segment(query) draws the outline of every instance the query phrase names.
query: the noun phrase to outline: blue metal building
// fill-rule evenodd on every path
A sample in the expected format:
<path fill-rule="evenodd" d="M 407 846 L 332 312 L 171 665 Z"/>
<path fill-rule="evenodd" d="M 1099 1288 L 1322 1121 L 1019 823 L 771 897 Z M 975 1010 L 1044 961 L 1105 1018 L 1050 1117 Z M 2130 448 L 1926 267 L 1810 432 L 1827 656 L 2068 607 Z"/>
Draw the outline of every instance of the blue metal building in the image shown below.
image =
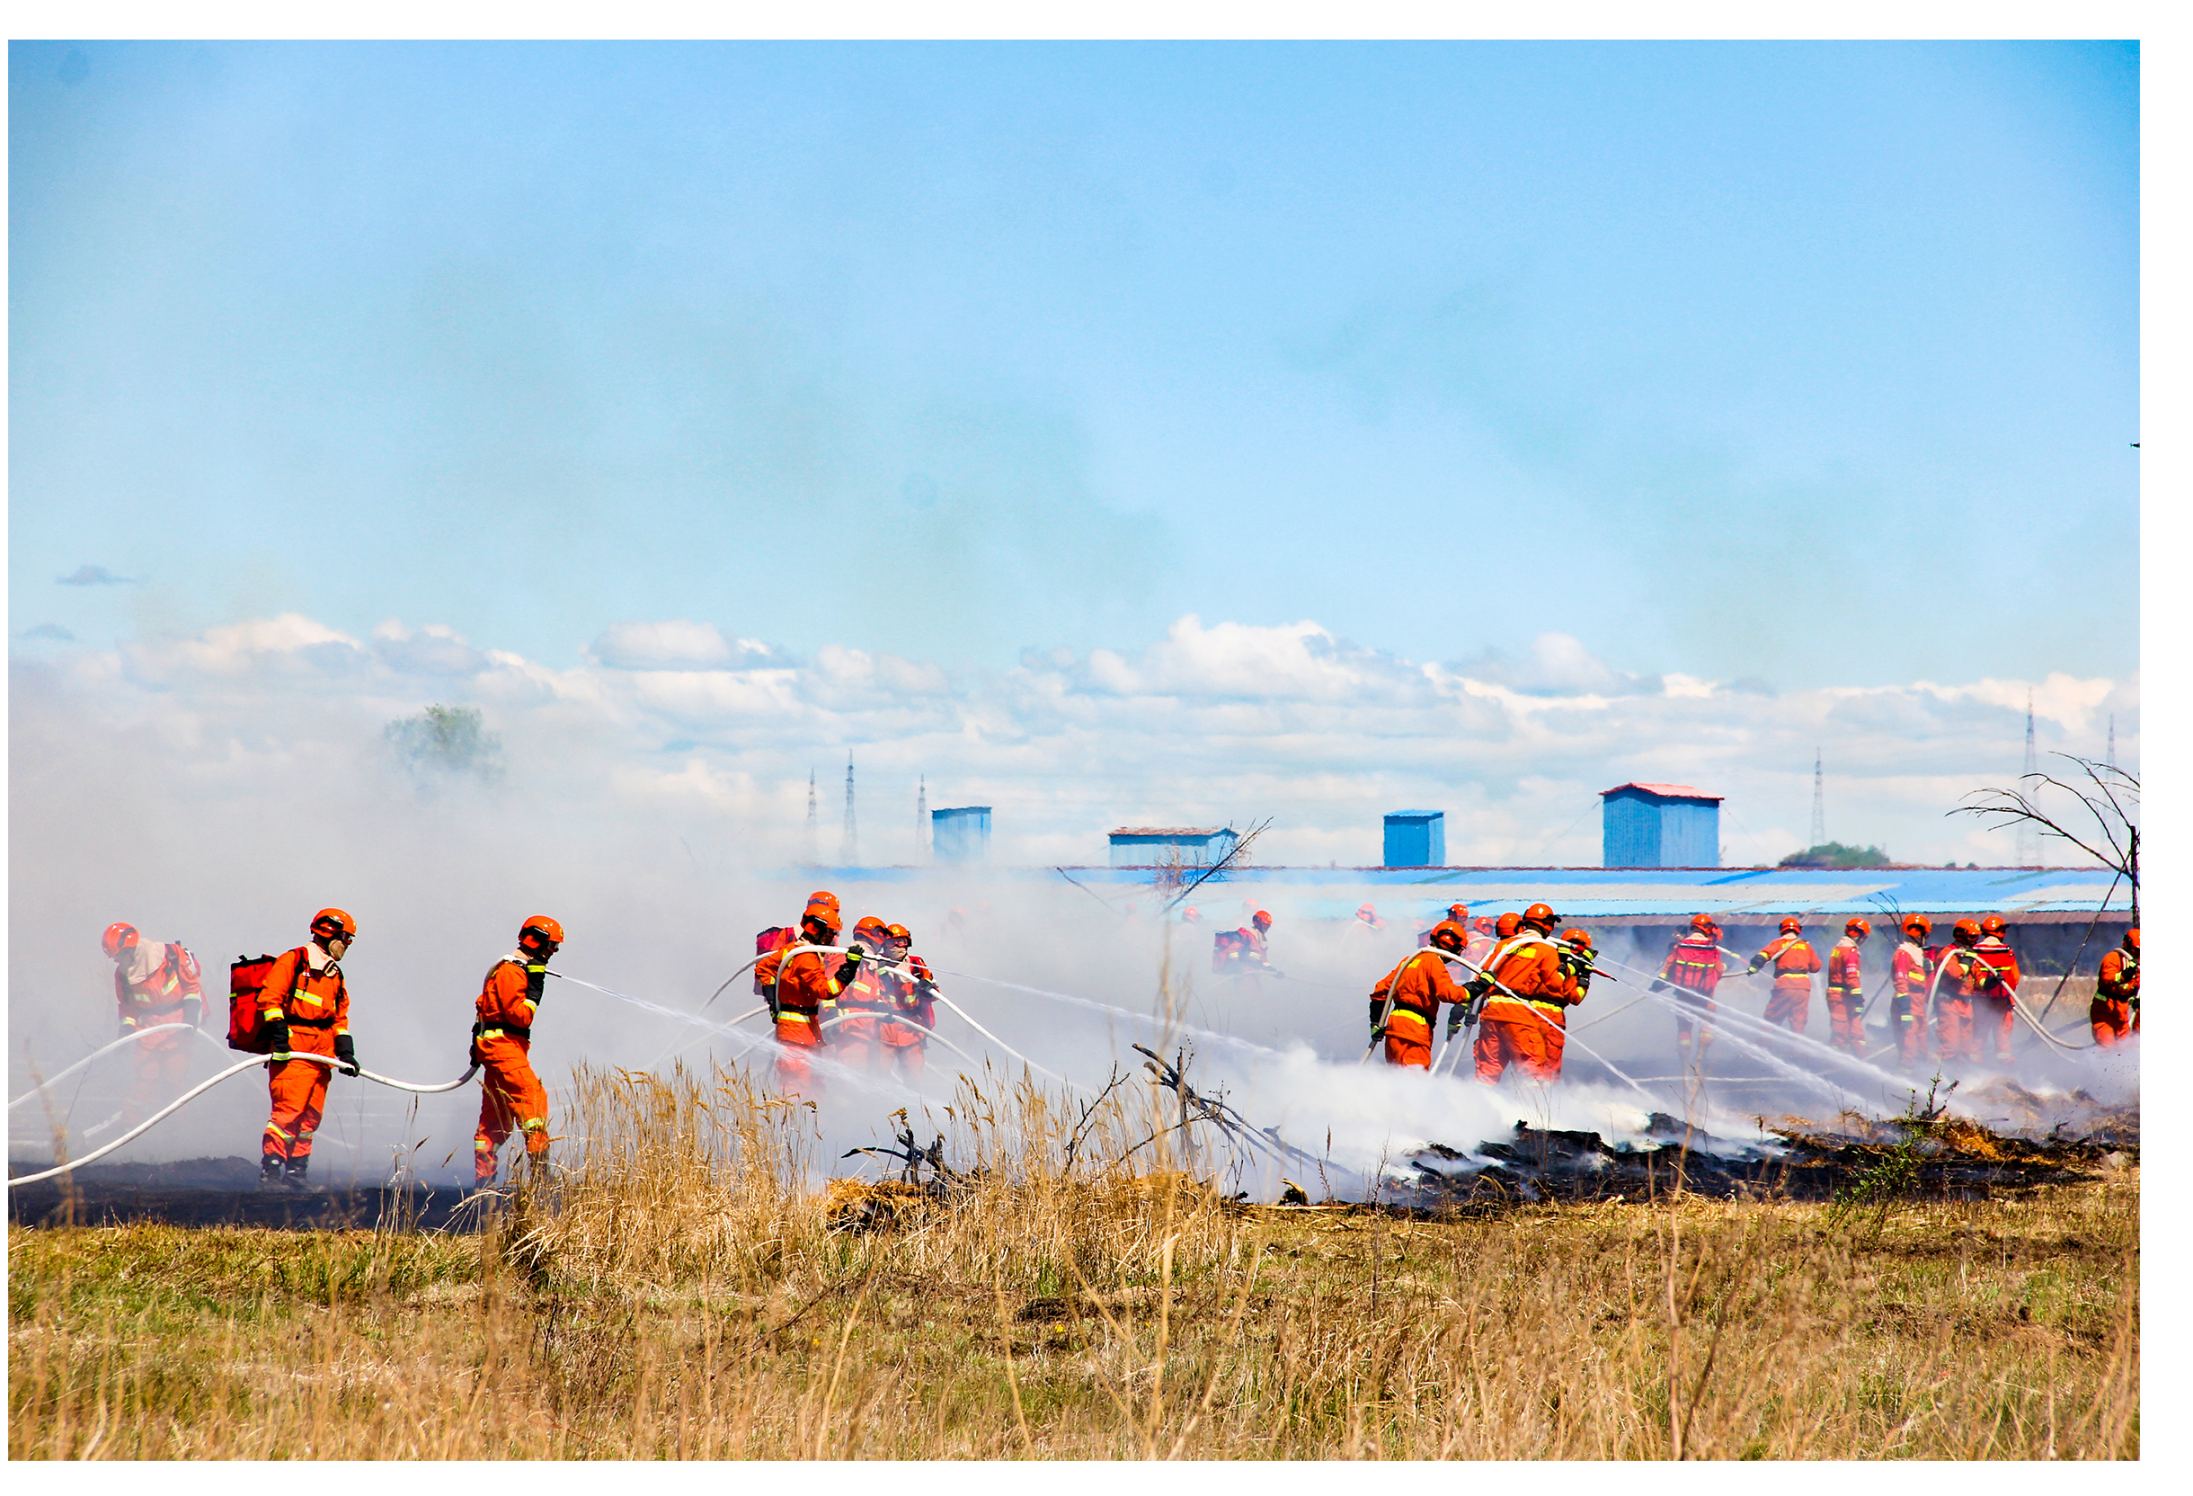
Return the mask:
<path fill-rule="evenodd" d="M 991 823 L 991 806 L 938 808 L 932 812 L 932 845 L 935 862 L 948 864 L 984 863 L 988 858 Z"/>
<path fill-rule="evenodd" d="M 1189 867 L 1206 867 L 1224 858 L 1240 838 L 1232 828 L 1188 828 L 1126 827 L 1109 832 L 1110 864 L 1113 868 L 1152 867 L 1174 864 Z"/>
<path fill-rule="evenodd" d="M 1631 782 L 1603 792 L 1603 866 L 1607 868 L 1719 868 L 1718 814 L 1722 796 L 1707 794 L 1690 786 Z"/>
<path fill-rule="evenodd" d="M 1383 865 L 1388 868 L 1443 867 L 1446 862 L 1443 810 L 1404 810 L 1385 814 L 1384 819 Z"/>

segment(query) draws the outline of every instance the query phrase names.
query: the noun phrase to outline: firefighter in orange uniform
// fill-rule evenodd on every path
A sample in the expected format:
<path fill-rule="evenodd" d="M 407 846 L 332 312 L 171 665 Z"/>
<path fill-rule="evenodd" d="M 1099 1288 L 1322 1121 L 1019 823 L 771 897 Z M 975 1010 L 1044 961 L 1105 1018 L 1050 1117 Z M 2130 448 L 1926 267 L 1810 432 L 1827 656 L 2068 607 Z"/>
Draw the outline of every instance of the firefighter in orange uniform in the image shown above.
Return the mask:
<path fill-rule="evenodd" d="M 2135 926 L 2126 933 L 2120 948 L 2104 953 L 2097 972 L 2096 993 L 2090 1007 L 2090 1018 L 2096 1044 L 2107 1049 L 2139 1034 L 2139 968 L 2140 930 Z"/>
<path fill-rule="evenodd" d="M 177 1023 L 199 1026 L 203 1005 L 199 963 L 181 943 L 145 943 L 133 926 L 119 921 L 105 931 L 101 948 L 115 964 L 114 978 L 120 1038 Z M 178 1031 L 141 1037 L 135 1047 L 136 1077 L 120 1120 L 124 1131 L 144 1120 L 155 1109 L 180 1093 L 187 1078 L 192 1034 Z"/>
<path fill-rule="evenodd" d="M 1708 915 L 1700 912 L 1692 917 L 1688 932 L 1672 944 L 1660 972 L 1648 990 L 1654 992 L 1674 990 L 1679 1010 L 1676 1016 L 1676 1041 L 1679 1060 L 1687 1067 L 1695 1060 L 1702 1067 L 1706 1048 L 1714 1038 L 1707 1020 L 1718 1009 L 1713 998 L 1724 972 L 1721 960 L 1721 927 Z"/>
<path fill-rule="evenodd" d="M 1905 937 L 1894 953 L 1891 972 L 1893 988 L 1891 1015 L 1899 1063 L 1908 1068 L 1921 1062 L 1926 1048 L 1927 1003 L 1932 967 L 1923 943 L 1932 930 L 1931 920 L 1921 913 L 1905 916 L 1901 928 Z"/>
<path fill-rule="evenodd" d="M 1497 946 L 1485 965 L 1484 974 L 1468 982 L 1466 989 L 1478 1015 L 1478 1032 L 1472 1052 L 1479 1081 L 1496 1083 L 1510 1066 L 1520 1066 L 1535 1079 L 1548 1082 L 1558 1078 L 1565 1041 L 1565 1009 L 1581 998 L 1568 952 L 1551 937 L 1557 917 L 1548 904 L 1534 903 L 1517 917 L 1517 933 Z"/>
<path fill-rule="evenodd" d="M 1821 970 L 1822 963 L 1812 945 L 1803 939 L 1801 922 L 1793 917 L 1782 919 L 1777 937 L 1751 959 L 1745 975 L 1756 975 L 1770 960 L 1776 969 L 1773 987 L 1763 1016 L 1767 1023 L 1784 1025 L 1794 1033 L 1805 1033 L 1812 993 L 1811 975 Z"/>
<path fill-rule="evenodd" d="M 496 962 L 487 974 L 476 1004 L 471 1057 L 481 1068 L 481 1108 L 474 1141 L 476 1185 L 486 1186 L 496 1178 L 498 1150 L 515 1130 L 522 1132 L 529 1167 L 536 1176 L 546 1166 L 550 1140 L 545 1089 L 529 1062 L 531 1032 L 544 991 L 549 962 L 565 939 L 561 924 L 546 916 L 533 916 L 521 925 L 516 949 Z"/>
<path fill-rule="evenodd" d="M 1860 916 L 1847 920 L 1844 935 L 1830 951 L 1827 966 L 1827 1004 L 1831 1025 L 1830 1046 L 1863 1058 L 1866 1048 L 1863 1023 L 1864 1000 L 1861 944 L 1872 935 L 1870 923 Z"/>
<path fill-rule="evenodd" d="M 845 982 L 838 1003 L 842 1016 L 830 1026 L 830 1042 L 841 1049 L 840 1061 L 858 1071 L 873 1071 L 882 1068 L 879 1025 L 892 1004 L 885 992 L 880 962 L 865 960 Z M 856 922 L 850 941 L 870 955 L 879 954 L 890 941 L 885 923 L 871 914 Z"/>
<path fill-rule="evenodd" d="M 883 1054 L 900 1079 L 911 1085 L 918 1080 L 924 1069 L 926 1039 L 935 1026 L 936 980 L 921 956 L 911 954 L 911 935 L 906 927 L 894 924 L 885 928 L 886 942 L 881 948 L 882 990 L 889 1007 L 879 1030 Z"/>
<path fill-rule="evenodd" d="M 1979 1062 L 1979 1035 L 1974 1020 L 1974 995 L 1983 976 L 1974 972 L 1974 949 L 1982 935 L 1978 921 L 1966 919 L 1957 921 L 1952 930 L 1952 945 L 1932 952 L 1935 969 L 1933 1010 L 1937 1043 L 1937 1059 L 1945 1063 L 1954 1061 Z"/>
<path fill-rule="evenodd" d="M 348 1022 L 349 996 L 339 963 L 356 936 L 356 922 L 343 910 L 327 907 L 313 916 L 310 942 L 276 957 L 261 986 L 261 1022 L 268 1041 L 271 1112 L 263 1134 L 261 1186 L 279 1184 L 305 1189 L 314 1134 L 322 1118 L 329 1085 L 329 1068 L 309 1060 L 286 1058 L 294 1054 L 315 1054 L 335 1058 L 346 1076 L 359 1073 Z"/>
<path fill-rule="evenodd" d="M 1481 970 L 1485 960 L 1498 942 L 1495 921 L 1490 917 L 1479 917 L 1466 927 L 1471 931 L 1463 956 L 1466 962 L 1472 967 Z"/>
<path fill-rule="evenodd" d="M 1981 937 L 1973 946 L 1974 959 L 1987 969 L 1977 973 L 1973 992 L 1981 1001 L 1981 1020 L 1993 1034 L 1995 1060 L 2006 1064 L 2013 1059 L 2010 1042 L 2015 1020 L 2015 994 L 2023 979 L 2014 953 L 2007 943 L 2007 923 L 2001 916 L 1989 915 L 1980 922 Z"/>
<path fill-rule="evenodd" d="M 820 1100 L 824 1088 L 810 1065 L 811 1052 L 824 1046 L 822 1022 L 843 991 L 845 983 L 858 975 L 860 960 L 854 953 L 841 957 L 812 948 L 833 945 L 843 925 L 836 896 L 825 891 L 812 894 L 800 921 L 798 937 L 790 944 L 767 954 L 756 964 L 757 981 L 770 993 L 777 1042 L 776 1079 L 783 1093 Z"/>
<path fill-rule="evenodd" d="M 1429 946 L 1413 951 L 1372 989 L 1369 1006 L 1372 1044 L 1383 1040 L 1386 1064 L 1430 1069 L 1433 1031 L 1439 1004 L 1461 1004 L 1466 998 L 1447 971 L 1448 963 L 1437 952 L 1460 953 L 1468 937 L 1462 927 L 1446 920 L 1434 928 Z"/>

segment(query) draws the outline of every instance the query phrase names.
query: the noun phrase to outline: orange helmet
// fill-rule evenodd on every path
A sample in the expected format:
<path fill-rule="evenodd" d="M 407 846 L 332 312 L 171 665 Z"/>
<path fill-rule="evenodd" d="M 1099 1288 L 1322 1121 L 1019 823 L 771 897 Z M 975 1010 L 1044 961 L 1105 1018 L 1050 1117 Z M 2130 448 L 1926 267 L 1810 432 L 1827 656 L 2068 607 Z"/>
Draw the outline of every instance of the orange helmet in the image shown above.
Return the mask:
<path fill-rule="evenodd" d="M 1577 948 L 1587 950 L 1592 948 L 1593 943 L 1589 933 L 1579 927 L 1572 927 L 1560 933 L 1560 943 Z"/>
<path fill-rule="evenodd" d="M 810 894 L 807 904 L 808 909 L 826 908 L 834 914 L 840 911 L 840 902 L 835 894 L 826 890 L 819 890 Z"/>
<path fill-rule="evenodd" d="M 1357 908 L 1355 919 L 1375 927 L 1382 925 L 1379 921 L 1373 904 L 1367 902 Z"/>
<path fill-rule="evenodd" d="M 1991 915 L 1982 919 L 1980 926 L 1982 933 L 1986 935 L 1999 937 L 2007 933 L 2007 923 L 2000 915 Z"/>
<path fill-rule="evenodd" d="M 870 915 L 859 919 L 852 929 L 852 938 L 860 942 L 871 950 L 880 948 L 889 938 L 887 925 L 877 917 Z"/>
<path fill-rule="evenodd" d="M 834 939 L 842 929 L 842 920 L 835 903 L 824 904 L 811 900 L 801 918 L 803 928 L 811 924 L 824 931 L 829 938 Z"/>
<path fill-rule="evenodd" d="M 1533 903 L 1521 914 L 1521 923 L 1531 925 L 1544 932 L 1550 933 L 1553 927 L 1558 921 L 1558 917 L 1548 904 L 1542 903 Z"/>
<path fill-rule="evenodd" d="M 1691 917 L 1690 926 L 1692 930 L 1718 938 L 1721 933 L 1721 926 L 1709 915 L 1702 912 Z"/>
<path fill-rule="evenodd" d="M 1846 934 L 1855 934 L 1862 940 L 1870 937 L 1872 930 L 1870 923 L 1862 917 L 1854 917 L 1846 922 Z"/>
<path fill-rule="evenodd" d="M 125 922 L 116 922 L 108 927 L 102 937 L 102 949 L 109 959 L 119 961 L 123 952 L 137 945 L 140 938 L 137 929 Z"/>
<path fill-rule="evenodd" d="M 1195 906 L 1187 906 L 1183 912 L 1182 918 L 1184 923 L 1195 923 L 1200 922 L 1200 912 Z"/>
<path fill-rule="evenodd" d="M 1788 934 L 1798 934 L 1802 932 L 1802 924 L 1800 920 L 1794 917 L 1786 917 L 1781 920 L 1779 927 L 1779 933 Z"/>
<path fill-rule="evenodd" d="M 1253 916 L 1252 922 L 1260 929 L 1269 929 L 1273 922 L 1273 916 L 1266 910 L 1257 910 Z"/>
<path fill-rule="evenodd" d="M 1435 925 L 1430 933 L 1429 943 L 1442 946 L 1451 951 L 1459 953 L 1467 945 L 1468 935 L 1466 927 L 1458 921 L 1444 920 Z"/>
<path fill-rule="evenodd" d="M 1914 913 L 1905 917 L 1901 927 L 1904 933 L 1922 939 L 1931 934 L 1932 922 L 1927 915 Z"/>
<path fill-rule="evenodd" d="M 1503 940 L 1511 938 L 1517 933 L 1520 926 L 1520 916 L 1512 911 L 1500 913 L 1495 924 L 1496 937 Z"/>
<path fill-rule="evenodd" d="M 2128 930 L 2122 941 L 2123 946 L 2134 954 L 2138 954 L 2140 947 L 2140 928 L 2135 926 Z"/>
<path fill-rule="evenodd" d="M 1468 907 L 1462 903 L 1458 902 L 1448 906 L 1447 913 L 1448 919 L 1467 928 L 1470 918 Z"/>
<path fill-rule="evenodd" d="M 528 942 L 528 936 L 532 937 L 532 943 L 559 946 L 563 943 L 565 932 L 559 922 L 550 917 L 543 915 L 530 917 L 522 924 L 518 937 L 521 945 Z"/>
<path fill-rule="evenodd" d="M 1953 927 L 1953 937 L 1961 943 L 1969 944 L 1978 941 L 1983 931 L 1978 922 L 1968 918 L 1957 921 Z"/>
<path fill-rule="evenodd" d="M 310 928 L 312 934 L 341 939 L 347 942 L 355 938 L 356 926 L 354 920 L 343 910 L 331 907 L 320 910 L 313 918 Z"/>
<path fill-rule="evenodd" d="M 911 934 L 907 928 L 898 924 L 891 924 L 886 927 L 884 932 L 891 943 L 903 950 L 911 945 Z"/>
<path fill-rule="evenodd" d="M 1496 922 L 1491 916 L 1480 916 L 1474 922 L 1473 928 L 1478 933 L 1488 935 L 1496 934 Z"/>

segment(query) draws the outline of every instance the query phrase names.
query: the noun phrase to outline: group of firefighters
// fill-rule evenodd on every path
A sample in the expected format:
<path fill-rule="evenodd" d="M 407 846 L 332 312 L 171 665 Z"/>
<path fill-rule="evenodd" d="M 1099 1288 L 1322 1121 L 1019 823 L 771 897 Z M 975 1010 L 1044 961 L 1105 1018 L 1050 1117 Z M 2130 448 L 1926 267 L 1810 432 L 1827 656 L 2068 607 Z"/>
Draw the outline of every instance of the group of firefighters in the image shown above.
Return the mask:
<path fill-rule="evenodd" d="M 1437 1009 L 1448 1005 L 1447 1040 L 1453 1044 L 1465 1026 L 1477 1027 L 1471 1054 L 1478 1079 L 1494 1083 L 1513 1067 L 1542 1082 L 1560 1078 L 1569 1011 L 1589 993 L 1595 954 L 1589 933 L 1573 927 L 1554 935 L 1559 916 L 1539 902 L 1520 913 L 1470 921 L 1468 907 L 1455 903 L 1414 952 L 1383 977 L 1370 993 L 1371 1042 L 1388 1064 L 1430 1068 Z M 1888 976 L 1894 1052 L 1907 1069 L 1925 1063 L 1930 1005 L 1936 1063 L 1951 1067 L 1981 1063 L 1983 1038 L 1992 1038 L 1992 1060 L 2007 1064 L 2021 974 L 2001 916 L 1956 921 L 1947 945 L 1927 946 L 1934 922 L 1922 913 L 1906 916 Z M 1677 1055 L 1687 1067 L 1703 1064 L 1718 985 L 1725 977 L 1774 971 L 1764 1021 L 1803 1035 L 1810 1014 L 1813 977 L 1824 965 L 1797 917 L 1784 918 L 1774 939 L 1747 960 L 1722 946 L 1723 931 L 1711 915 L 1700 913 L 1672 944 L 1648 990 L 1675 995 Z M 1869 920 L 1853 916 L 1825 961 L 1831 1048 L 1866 1058 L 1862 945 L 1873 933 Z M 2097 1047 L 2114 1048 L 2139 1034 L 2139 928 L 2101 959 L 2089 1020 Z M 1448 960 L 1456 957 L 1470 976 L 1457 982 Z M 1734 971 L 1723 963 L 1731 955 L 1744 964 Z"/>
<path fill-rule="evenodd" d="M 1565 928 L 1548 904 L 1474 921 L 1459 902 L 1370 992 L 1371 1043 L 1389 1064 L 1430 1068 L 1438 1009 L 1448 1007 L 1447 1042 L 1474 1025 L 1472 1060 L 1479 1080 L 1494 1083 L 1512 1068 L 1543 1082 L 1560 1078 L 1569 1012 L 1589 993 L 1596 954 L 1588 932 Z M 939 989 L 905 926 L 864 916 L 842 949 L 840 900 L 821 890 L 811 895 L 797 926 L 762 931 L 753 980 L 774 1018 L 779 1089 L 812 1100 L 823 1090 L 812 1060 L 827 1046 L 854 1071 L 918 1079 Z M 307 943 L 270 959 L 256 985 L 257 1046 L 269 1055 L 270 1114 L 262 1138 L 262 1184 L 303 1188 L 333 1069 L 359 1074 L 341 961 L 356 937 L 357 923 L 341 908 L 316 913 Z M 1925 1062 L 1929 1016 L 1934 1024 L 1934 1059 L 1945 1066 L 1978 1063 L 1987 1037 L 1997 1061 L 2008 1061 L 2020 971 L 2000 916 L 1956 921 L 1948 945 L 1926 946 L 1933 921 L 1917 913 L 1904 918 L 1889 972 L 1895 1053 L 1906 1067 Z M 491 965 L 475 1003 L 470 1059 L 481 1069 L 482 1099 L 474 1143 L 476 1181 L 493 1182 L 500 1147 L 517 1132 L 535 1169 L 545 1163 L 550 1141 L 546 1091 L 530 1064 L 530 1042 L 549 967 L 565 936 L 557 920 L 535 915 L 520 926 L 516 947 Z M 183 944 L 150 942 L 120 921 L 104 931 L 123 1038 L 145 1032 L 121 1121 L 131 1127 L 183 1088 L 191 1033 L 200 1024 L 204 1004 L 199 963 Z M 1702 1063 L 1721 980 L 1774 969 L 1765 1021 L 1804 1033 L 1820 958 L 1796 918 L 1784 919 L 1775 939 L 1733 971 L 1718 922 L 1701 913 L 1672 945 L 1650 988 L 1675 994 L 1677 1051 L 1687 1063 Z M 2101 959 L 2089 1018 L 2097 1046 L 2118 1047 L 2139 1035 L 2139 929 Z M 1864 1056 L 1862 944 L 1873 934 L 1868 920 L 1852 917 L 1825 962 L 1831 1046 Z M 1269 912 L 1221 943 L 1220 969 L 1242 976 L 1268 970 Z M 1449 958 L 1466 966 L 1466 980 L 1456 980 Z"/>

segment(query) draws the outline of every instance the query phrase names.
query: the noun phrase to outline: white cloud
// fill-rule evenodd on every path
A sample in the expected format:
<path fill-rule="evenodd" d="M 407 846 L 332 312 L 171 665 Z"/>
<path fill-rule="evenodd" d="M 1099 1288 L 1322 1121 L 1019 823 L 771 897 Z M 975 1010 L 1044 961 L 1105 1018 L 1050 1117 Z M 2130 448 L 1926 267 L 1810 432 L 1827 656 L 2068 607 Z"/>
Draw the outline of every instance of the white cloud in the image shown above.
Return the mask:
<path fill-rule="evenodd" d="M 620 622 L 605 630 L 587 650 L 596 662 L 615 669 L 710 668 L 735 667 L 766 662 L 774 658 L 769 648 L 755 640 L 726 638 L 715 625 L 687 620 L 666 620 L 646 622 Z"/>

